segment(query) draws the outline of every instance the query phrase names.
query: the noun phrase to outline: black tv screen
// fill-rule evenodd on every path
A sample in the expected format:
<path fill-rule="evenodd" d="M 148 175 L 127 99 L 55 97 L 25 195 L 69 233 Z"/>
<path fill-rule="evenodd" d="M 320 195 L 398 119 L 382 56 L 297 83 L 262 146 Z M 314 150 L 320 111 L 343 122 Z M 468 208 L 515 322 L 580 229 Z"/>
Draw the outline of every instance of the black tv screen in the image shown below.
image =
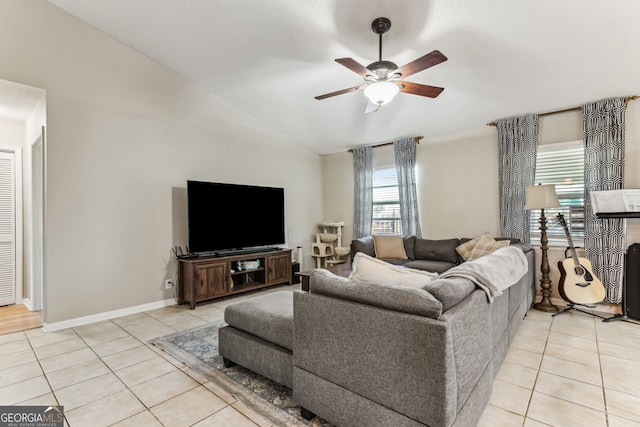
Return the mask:
<path fill-rule="evenodd" d="M 284 189 L 280 188 L 193 181 L 187 181 L 188 209 L 188 230 L 189 252 L 198 253 L 240 249 L 281 244 L 285 243 L 284 200 Z"/>

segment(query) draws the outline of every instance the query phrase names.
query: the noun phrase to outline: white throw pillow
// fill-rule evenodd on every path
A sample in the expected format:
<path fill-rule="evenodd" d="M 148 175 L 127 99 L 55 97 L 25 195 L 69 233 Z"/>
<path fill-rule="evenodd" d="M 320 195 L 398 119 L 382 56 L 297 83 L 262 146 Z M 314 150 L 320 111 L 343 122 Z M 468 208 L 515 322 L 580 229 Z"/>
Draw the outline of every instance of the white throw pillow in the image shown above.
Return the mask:
<path fill-rule="evenodd" d="M 353 281 L 365 283 L 402 286 L 414 288 L 421 288 L 439 275 L 437 273 L 397 266 L 393 265 L 381 260 L 369 256 L 359 251 L 354 257 L 352 264 L 352 271 L 349 277 Z"/>

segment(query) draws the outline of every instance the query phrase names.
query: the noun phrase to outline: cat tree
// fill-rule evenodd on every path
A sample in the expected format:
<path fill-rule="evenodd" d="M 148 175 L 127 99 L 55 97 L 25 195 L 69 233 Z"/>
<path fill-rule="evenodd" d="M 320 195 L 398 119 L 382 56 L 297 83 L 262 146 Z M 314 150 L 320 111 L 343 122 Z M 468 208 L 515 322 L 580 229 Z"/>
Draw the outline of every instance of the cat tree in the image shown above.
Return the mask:
<path fill-rule="evenodd" d="M 316 234 L 315 242 L 311 244 L 311 256 L 316 259 L 316 268 L 323 268 L 332 265 L 344 263 L 349 259 L 350 247 L 342 247 L 342 229 L 344 226 L 344 221 L 338 222 L 326 221 L 318 225 L 323 232 Z"/>

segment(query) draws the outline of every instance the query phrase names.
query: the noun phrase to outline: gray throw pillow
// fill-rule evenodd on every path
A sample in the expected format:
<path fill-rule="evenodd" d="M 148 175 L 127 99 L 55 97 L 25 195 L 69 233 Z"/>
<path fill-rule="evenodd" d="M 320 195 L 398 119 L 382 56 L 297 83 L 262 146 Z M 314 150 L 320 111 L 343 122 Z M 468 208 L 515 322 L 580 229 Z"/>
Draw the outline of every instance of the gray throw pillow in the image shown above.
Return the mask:
<path fill-rule="evenodd" d="M 406 254 L 409 260 L 415 260 L 415 244 L 416 238 L 415 236 L 411 236 L 403 239 L 404 246 Z"/>
<path fill-rule="evenodd" d="M 375 257 L 375 249 L 373 239 L 371 236 L 353 240 L 351 246 L 352 254 L 352 258 L 357 252 L 361 252 L 365 254 L 370 256 Z"/>

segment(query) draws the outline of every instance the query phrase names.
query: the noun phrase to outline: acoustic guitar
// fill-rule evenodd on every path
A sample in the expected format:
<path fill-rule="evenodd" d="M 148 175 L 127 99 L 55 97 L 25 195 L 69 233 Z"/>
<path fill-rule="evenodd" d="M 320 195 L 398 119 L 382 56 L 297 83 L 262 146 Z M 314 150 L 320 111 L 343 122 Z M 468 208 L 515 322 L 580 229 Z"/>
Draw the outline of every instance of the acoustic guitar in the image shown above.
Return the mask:
<path fill-rule="evenodd" d="M 558 267 L 561 274 L 558 290 L 562 298 L 569 303 L 582 305 L 599 303 L 603 301 L 606 295 L 606 291 L 601 281 L 592 273 L 592 266 L 589 260 L 585 258 L 578 257 L 570 234 L 565 220 L 563 214 L 557 214 L 557 220 L 563 226 L 571 252 L 571 257 L 558 262 Z"/>

